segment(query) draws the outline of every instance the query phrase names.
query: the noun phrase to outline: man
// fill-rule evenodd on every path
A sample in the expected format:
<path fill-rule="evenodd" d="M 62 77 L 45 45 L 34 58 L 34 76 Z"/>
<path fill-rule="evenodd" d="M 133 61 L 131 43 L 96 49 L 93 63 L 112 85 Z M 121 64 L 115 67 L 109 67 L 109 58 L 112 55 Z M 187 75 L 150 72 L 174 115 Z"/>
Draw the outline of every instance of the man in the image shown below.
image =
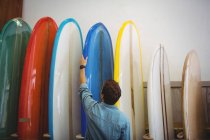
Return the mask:
<path fill-rule="evenodd" d="M 85 67 L 87 62 L 87 57 L 85 60 L 82 55 L 82 57 L 80 61 L 80 83 L 81 83 L 79 92 L 80 92 L 81 101 L 85 112 L 86 113 L 87 123 L 87 127 L 86 132 L 85 139 L 90 140 L 130 140 L 130 125 L 129 121 L 125 115 L 116 107 L 114 105 L 119 99 L 121 95 L 121 90 L 119 86 L 114 80 L 110 80 L 106 81 L 101 91 L 101 98 L 102 102 L 99 103 L 92 98 L 92 95 L 89 90 L 86 83 L 85 71 Z"/>

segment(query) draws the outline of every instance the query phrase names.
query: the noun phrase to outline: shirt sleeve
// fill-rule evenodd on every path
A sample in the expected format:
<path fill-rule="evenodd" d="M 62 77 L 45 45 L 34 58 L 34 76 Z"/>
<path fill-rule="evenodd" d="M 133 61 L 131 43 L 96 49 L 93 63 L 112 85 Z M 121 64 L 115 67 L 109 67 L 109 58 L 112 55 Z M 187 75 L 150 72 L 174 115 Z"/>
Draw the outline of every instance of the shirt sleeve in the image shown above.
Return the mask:
<path fill-rule="evenodd" d="M 84 111 L 87 113 L 88 113 L 88 109 L 89 110 L 96 104 L 98 103 L 92 98 L 92 95 L 88 88 L 86 83 L 84 83 L 80 85 L 80 89 L 79 90 L 80 96 Z"/>

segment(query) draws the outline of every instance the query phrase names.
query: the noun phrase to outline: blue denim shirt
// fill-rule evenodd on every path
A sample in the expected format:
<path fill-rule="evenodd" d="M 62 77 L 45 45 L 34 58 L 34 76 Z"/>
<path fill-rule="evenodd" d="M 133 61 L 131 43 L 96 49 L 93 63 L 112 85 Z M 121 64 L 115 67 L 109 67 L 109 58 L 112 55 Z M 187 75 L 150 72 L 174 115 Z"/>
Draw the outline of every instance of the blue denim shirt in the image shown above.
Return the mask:
<path fill-rule="evenodd" d="M 93 99 L 91 94 L 87 86 L 87 84 L 81 84 L 80 86 L 80 90 L 79 90 L 82 103 L 84 110 L 86 114 L 87 122 L 87 126 L 85 139 L 90 140 L 130 140 L 130 124 L 128 119 L 118 108 L 113 105 L 109 105 L 103 102 L 98 102 Z"/>

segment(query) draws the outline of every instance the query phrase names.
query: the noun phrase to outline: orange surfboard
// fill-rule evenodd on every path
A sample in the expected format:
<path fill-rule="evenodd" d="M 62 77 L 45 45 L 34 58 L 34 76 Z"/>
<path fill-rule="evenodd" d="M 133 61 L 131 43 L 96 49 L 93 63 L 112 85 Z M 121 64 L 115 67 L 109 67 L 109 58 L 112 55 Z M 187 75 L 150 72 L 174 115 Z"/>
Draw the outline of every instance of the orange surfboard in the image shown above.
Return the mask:
<path fill-rule="evenodd" d="M 30 37 L 29 43 L 27 48 L 22 77 L 19 108 L 18 127 L 18 135 L 19 139 L 29 140 L 38 140 L 42 139 L 44 133 L 48 133 L 48 98 L 49 76 L 52 51 L 52 50 L 57 29 L 57 25 L 53 19 L 49 17 L 44 17 L 39 20 L 36 24 L 34 28 Z"/>

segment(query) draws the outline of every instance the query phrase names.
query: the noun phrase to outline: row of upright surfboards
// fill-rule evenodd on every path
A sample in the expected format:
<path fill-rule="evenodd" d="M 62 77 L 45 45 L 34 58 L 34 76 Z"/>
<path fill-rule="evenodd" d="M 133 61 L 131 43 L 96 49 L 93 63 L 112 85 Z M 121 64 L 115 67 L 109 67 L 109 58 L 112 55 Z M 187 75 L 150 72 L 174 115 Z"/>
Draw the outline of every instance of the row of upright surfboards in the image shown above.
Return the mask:
<path fill-rule="evenodd" d="M 148 104 L 148 118 L 149 126 L 145 124 L 143 81 L 142 66 L 142 59 L 140 43 L 140 34 L 135 24 L 131 21 L 126 21 L 119 30 L 115 52 L 115 58 L 113 58 L 113 53 L 112 42 L 108 31 L 102 23 L 98 23 L 92 26 L 87 35 L 84 45 L 83 44 L 82 34 L 79 25 L 75 20 L 70 18 L 63 21 L 58 28 L 54 20 L 49 17 L 44 17 L 37 22 L 32 32 L 28 24 L 19 18 L 10 20 L 3 28 L 0 35 L 0 138 L 7 138 L 16 133 L 19 139 L 29 140 L 30 139 L 44 139 L 45 134 L 49 134 L 50 139 L 59 140 L 66 140 L 80 138 L 78 134 L 85 135 L 86 127 L 86 117 L 81 105 L 78 92 L 79 86 L 79 63 L 81 56 L 88 57 L 86 72 L 87 84 L 95 100 L 100 101 L 100 90 L 105 80 L 113 79 L 119 83 L 122 91 L 122 95 L 116 106 L 126 114 L 130 121 L 131 127 L 131 139 L 136 140 L 146 139 L 163 140 L 170 140 L 174 138 L 174 130 L 173 121 L 168 63 L 164 47 L 158 47 L 153 56 L 148 84 L 147 102 Z M 184 123 L 184 135 L 185 139 L 203 139 L 203 132 L 204 128 L 203 123 L 202 101 L 199 82 L 200 76 L 199 62 L 196 53 L 193 51 L 187 55 L 183 71 L 183 77 L 182 104 Z M 149 127 L 149 136 L 145 134 L 145 128 Z"/>

